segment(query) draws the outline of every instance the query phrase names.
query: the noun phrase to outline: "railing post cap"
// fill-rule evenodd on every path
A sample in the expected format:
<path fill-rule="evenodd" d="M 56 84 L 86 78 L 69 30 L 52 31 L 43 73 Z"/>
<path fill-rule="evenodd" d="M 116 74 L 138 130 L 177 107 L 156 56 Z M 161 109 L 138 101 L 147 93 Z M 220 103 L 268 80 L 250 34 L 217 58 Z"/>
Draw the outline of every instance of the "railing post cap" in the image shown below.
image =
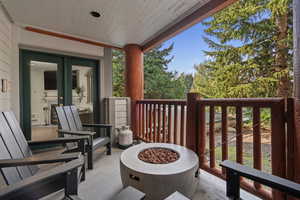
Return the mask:
<path fill-rule="evenodd" d="M 191 93 L 187 93 L 187 98 L 196 98 L 194 99 L 200 98 L 200 94 L 195 92 L 189 92 Z"/>

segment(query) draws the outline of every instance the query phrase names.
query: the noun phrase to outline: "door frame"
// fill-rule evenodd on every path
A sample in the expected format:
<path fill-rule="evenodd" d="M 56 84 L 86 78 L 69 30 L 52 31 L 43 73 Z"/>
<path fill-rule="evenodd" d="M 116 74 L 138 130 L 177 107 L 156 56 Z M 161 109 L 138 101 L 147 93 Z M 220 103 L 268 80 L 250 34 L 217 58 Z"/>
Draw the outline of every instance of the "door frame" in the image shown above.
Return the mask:
<path fill-rule="evenodd" d="M 20 98 L 20 123 L 23 130 L 25 136 L 27 140 L 31 140 L 31 88 L 30 65 L 30 61 L 33 60 L 44 62 L 48 62 L 57 63 L 58 79 L 58 103 L 61 104 L 68 105 L 72 104 L 72 80 L 71 76 L 72 70 L 72 65 L 81 65 L 89 67 L 93 67 L 95 76 L 94 83 L 95 86 L 93 91 L 95 95 L 93 96 L 94 114 L 95 123 L 99 123 L 100 119 L 100 115 L 99 111 L 100 105 L 99 97 L 100 93 L 100 61 L 92 59 L 86 58 L 63 55 L 59 54 L 47 53 L 43 52 L 24 49 L 20 49 L 19 52 L 19 77 L 20 81 L 19 84 L 20 92 L 19 90 Z M 63 97 L 63 101 L 60 100 L 61 95 Z"/>

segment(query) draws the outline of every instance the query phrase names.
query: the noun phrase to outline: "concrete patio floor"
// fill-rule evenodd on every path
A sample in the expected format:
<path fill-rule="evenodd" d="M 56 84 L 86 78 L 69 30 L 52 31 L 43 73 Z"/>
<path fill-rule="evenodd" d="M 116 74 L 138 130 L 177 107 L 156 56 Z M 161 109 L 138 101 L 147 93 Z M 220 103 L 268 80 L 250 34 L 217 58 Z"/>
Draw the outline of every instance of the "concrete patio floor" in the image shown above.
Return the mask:
<path fill-rule="evenodd" d="M 103 149 L 99 149 L 95 154 L 95 162 L 93 170 L 88 170 L 86 176 L 86 181 L 80 184 L 79 189 L 79 195 L 82 199 L 91 200 L 109 200 L 115 195 L 122 189 L 122 184 L 120 176 L 119 164 L 119 160 L 122 150 L 114 149 L 111 156 L 106 156 Z M 220 179 L 201 170 L 200 177 L 200 183 L 196 192 L 192 200 L 218 200 L 227 199 L 225 189 L 226 189 L 226 185 L 224 181 Z M 244 191 L 242 191 L 241 194 L 242 198 L 246 200 L 252 200 L 260 199 Z"/>

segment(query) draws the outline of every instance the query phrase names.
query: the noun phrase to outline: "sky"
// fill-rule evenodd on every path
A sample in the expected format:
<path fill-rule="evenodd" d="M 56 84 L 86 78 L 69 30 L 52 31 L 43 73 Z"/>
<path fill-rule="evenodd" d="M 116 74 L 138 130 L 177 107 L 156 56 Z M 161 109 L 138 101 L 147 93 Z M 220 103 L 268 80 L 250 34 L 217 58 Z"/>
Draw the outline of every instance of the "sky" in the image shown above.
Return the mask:
<path fill-rule="evenodd" d="M 203 40 L 202 36 L 204 36 L 204 31 L 205 27 L 200 23 L 199 23 L 170 39 L 163 44 L 162 48 L 169 47 L 174 42 L 174 48 L 170 55 L 175 56 L 170 64 L 169 62 L 168 69 L 170 72 L 175 70 L 179 72 L 190 73 L 195 72 L 194 67 L 195 64 L 199 64 L 205 60 L 205 56 L 202 50 L 207 50 L 208 48 L 207 44 Z"/>

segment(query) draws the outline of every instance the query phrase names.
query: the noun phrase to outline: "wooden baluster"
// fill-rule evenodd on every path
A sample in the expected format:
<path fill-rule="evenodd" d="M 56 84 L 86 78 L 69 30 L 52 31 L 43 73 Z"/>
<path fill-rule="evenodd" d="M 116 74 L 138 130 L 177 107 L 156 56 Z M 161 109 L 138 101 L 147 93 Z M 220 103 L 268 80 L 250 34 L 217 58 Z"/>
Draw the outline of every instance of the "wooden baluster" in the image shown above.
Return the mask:
<path fill-rule="evenodd" d="M 201 104 L 200 105 L 196 107 L 199 111 L 198 113 L 199 117 L 199 128 L 198 126 L 199 132 L 198 142 L 199 146 L 198 148 L 199 152 L 199 159 L 200 167 L 204 166 L 206 163 L 205 155 L 206 151 L 206 127 L 205 110 L 205 105 Z"/>
<path fill-rule="evenodd" d="M 146 125 L 145 123 L 146 130 L 145 135 L 145 139 L 148 143 L 149 131 L 149 109 L 148 111 L 149 106 L 147 102 L 146 104 Z"/>
<path fill-rule="evenodd" d="M 139 121 L 140 127 L 139 128 L 140 134 L 140 138 L 142 138 L 143 128 L 143 122 L 142 117 L 143 113 L 142 109 L 143 111 L 143 104 L 140 104 L 139 107 L 139 117 L 140 123 Z"/>
<path fill-rule="evenodd" d="M 143 137 L 142 136 L 142 105 L 143 104 L 139 103 L 139 123 L 138 121 L 139 127 L 139 138 Z"/>
<path fill-rule="evenodd" d="M 163 136 L 162 134 L 163 140 L 163 142 L 166 143 L 166 104 L 163 104 L 163 114 L 162 118 L 163 116 L 163 121 L 162 126 L 163 124 L 163 131 L 162 129 L 163 132 Z"/>
<path fill-rule="evenodd" d="M 135 125 L 136 123 L 135 131 L 133 127 L 132 128 L 134 132 L 133 135 L 133 137 L 137 137 L 138 138 L 140 133 L 139 128 L 139 119 L 138 121 L 139 117 L 139 103 L 137 102 L 136 101 L 134 107 L 135 107 L 134 111 L 135 110 L 134 116 L 135 115 L 136 122 Z"/>
<path fill-rule="evenodd" d="M 152 113 L 153 115 L 152 110 L 152 104 L 150 104 L 149 107 L 149 142 L 152 142 L 152 136 L 153 138 L 152 131 L 153 133 L 152 124 Z"/>
<path fill-rule="evenodd" d="M 209 130 L 209 140 L 210 162 L 210 168 L 215 168 L 215 110 L 214 106 L 210 106 L 210 113 Z"/>
<path fill-rule="evenodd" d="M 253 166 L 255 169 L 261 170 L 262 168 L 262 161 L 261 142 L 261 136 L 260 113 L 260 108 L 258 107 L 254 107 L 253 110 L 253 157 L 254 161 Z M 260 189 L 262 188 L 261 184 L 254 182 L 254 184 L 255 188 L 259 190 Z"/>
<path fill-rule="evenodd" d="M 242 126 L 243 124 L 242 119 L 243 115 L 242 114 L 242 107 L 236 107 L 236 160 L 238 163 L 243 164 L 243 143 Z"/>
<path fill-rule="evenodd" d="M 162 142 L 161 137 L 161 114 L 162 116 L 161 109 L 161 104 L 158 104 L 158 109 L 157 107 L 158 111 L 158 124 L 157 133 L 157 137 L 156 141 L 158 142 Z"/>
<path fill-rule="evenodd" d="M 171 132 L 172 124 L 172 106 L 170 103 L 168 106 L 168 141 L 166 142 L 171 143 L 172 143 L 172 136 Z"/>
<path fill-rule="evenodd" d="M 145 138 L 145 106 L 146 105 L 142 104 L 142 135 L 141 136 L 143 141 Z"/>
<path fill-rule="evenodd" d="M 156 142 L 157 142 L 157 128 L 156 115 L 157 111 L 156 110 L 156 104 L 153 104 L 153 141 Z"/>
<path fill-rule="evenodd" d="M 182 104 L 180 110 L 181 108 L 180 121 L 180 143 L 182 146 L 186 146 L 185 145 L 184 137 L 185 138 L 184 132 L 185 128 L 184 123 L 185 125 L 185 119 L 184 114 L 185 114 L 184 112 L 185 106 L 186 105 Z"/>
<path fill-rule="evenodd" d="M 177 134 L 178 132 L 177 127 L 178 129 L 177 123 L 178 125 L 177 121 L 178 123 L 178 107 L 175 103 L 174 108 L 174 131 L 173 138 L 174 138 L 173 140 L 174 144 L 178 144 L 178 134 Z"/>
<path fill-rule="evenodd" d="M 227 160 L 228 158 L 228 125 L 227 112 L 227 108 L 226 106 L 222 106 L 221 110 L 222 112 L 222 137 L 221 135 L 222 141 L 222 161 Z M 222 169 L 222 174 L 225 175 L 226 173 L 226 171 L 223 167 Z"/>
<path fill-rule="evenodd" d="M 141 110 L 140 107 L 140 103 L 136 103 L 136 107 L 137 109 L 136 110 L 138 118 L 136 119 L 138 120 L 137 123 L 137 135 L 136 133 L 137 138 L 140 138 L 141 130 L 140 126 L 141 128 L 141 118 L 140 114 Z"/>

